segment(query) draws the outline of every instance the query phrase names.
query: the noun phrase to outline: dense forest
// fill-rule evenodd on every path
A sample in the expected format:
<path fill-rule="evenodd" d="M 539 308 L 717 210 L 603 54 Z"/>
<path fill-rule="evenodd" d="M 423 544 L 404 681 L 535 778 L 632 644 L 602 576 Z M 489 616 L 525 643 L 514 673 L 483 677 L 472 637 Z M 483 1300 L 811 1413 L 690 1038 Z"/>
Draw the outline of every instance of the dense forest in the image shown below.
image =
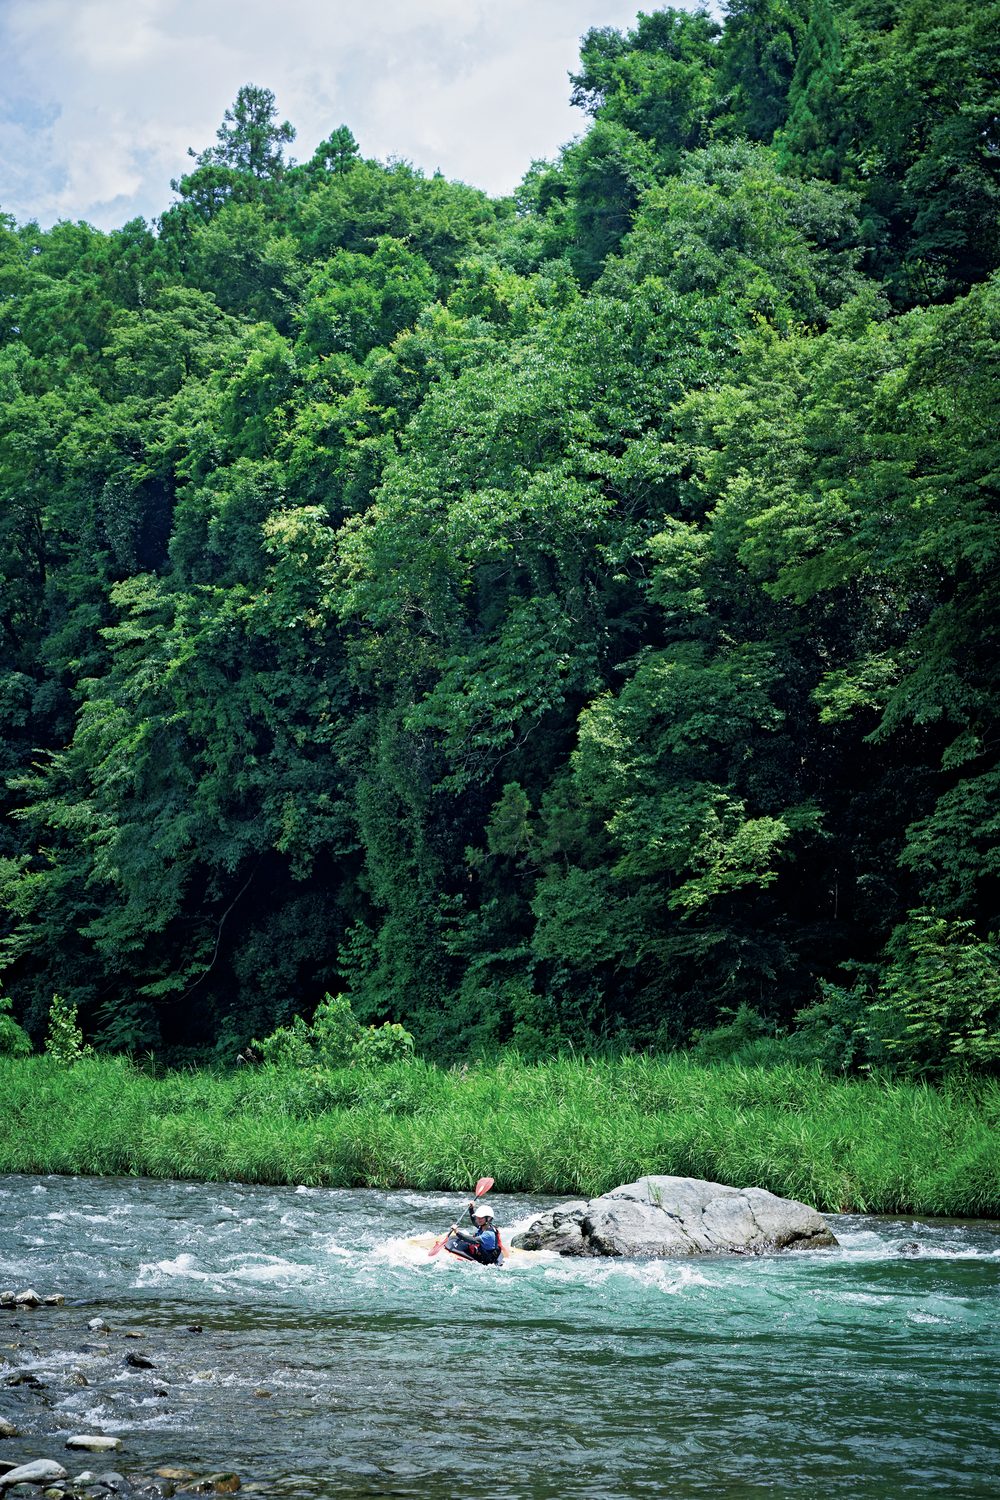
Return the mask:
<path fill-rule="evenodd" d="M 879 1055 L 915 1071 L 1000 1063 L 998 670 L 1000 659 L 1000 2 L 992 0 L 730 0 L 725 19 L 665 9 L 585 36 L 571 86 L 582 133 L 554 162 L 535 162 L 510 199 L 364 156 L 346 125 L 297 165 L 271 91 L 247 84 L 155 225 L 0 224 L 0 693 L 3 826 L 0 837 L 4 1004 L 39 1041 L 55 992 L 70 1002 L 97 1048 L 231 1059 L 248 1040 L 343 993 L 362 1022 L 402 1021 L 429 1057 L 681 1046 L 737 1014 L 745 1031 L 781 1029 L 845 1070 Z"/>

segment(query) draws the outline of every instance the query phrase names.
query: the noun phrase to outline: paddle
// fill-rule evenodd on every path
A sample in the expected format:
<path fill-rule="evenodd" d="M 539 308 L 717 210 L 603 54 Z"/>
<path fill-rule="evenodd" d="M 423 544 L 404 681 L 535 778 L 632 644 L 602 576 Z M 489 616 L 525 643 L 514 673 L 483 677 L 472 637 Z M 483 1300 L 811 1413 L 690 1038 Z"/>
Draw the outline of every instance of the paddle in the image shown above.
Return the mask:
<path fill-rule="evenodd" d="M 490 1177 L 483 1177 L 476 1183 L 474 1198 L 478 1198 L 490 1190 L 494 1184 L 494 1179 Z M 438 1239 L 428 1253 L 430 1257 L 435 1256 L 445 1244 L 451 1233 L 451 1229 Z"/>

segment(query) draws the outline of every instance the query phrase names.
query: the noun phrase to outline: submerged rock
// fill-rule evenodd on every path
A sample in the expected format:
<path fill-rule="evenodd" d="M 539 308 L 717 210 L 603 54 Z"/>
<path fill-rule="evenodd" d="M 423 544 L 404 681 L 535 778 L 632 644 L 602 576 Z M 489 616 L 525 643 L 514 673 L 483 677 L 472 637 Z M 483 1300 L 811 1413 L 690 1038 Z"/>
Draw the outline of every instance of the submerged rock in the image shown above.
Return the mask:
<path fill-rule="evenodd" d="M 0 1417 L 0 1439 L 13 1438 L 20 1436 L 19 1431 L 15 1425 L 4 1418 Z"/>
<path fill-rule="evenodd" d="M 614 1189 L 595 1199 L 564 1204 L 542 1215 L 511 1242 L 526 1250 L 554 1250 L 563 1255 L 662 1258 L 718 1253 L 760 1253 L 788 1248 L 811 1249 L 836 1245 L 837 1241 L 820 1213 L 806 1205 L 753 1187 L 743 1189 L 685 1177 L 649 1176 Z"/>

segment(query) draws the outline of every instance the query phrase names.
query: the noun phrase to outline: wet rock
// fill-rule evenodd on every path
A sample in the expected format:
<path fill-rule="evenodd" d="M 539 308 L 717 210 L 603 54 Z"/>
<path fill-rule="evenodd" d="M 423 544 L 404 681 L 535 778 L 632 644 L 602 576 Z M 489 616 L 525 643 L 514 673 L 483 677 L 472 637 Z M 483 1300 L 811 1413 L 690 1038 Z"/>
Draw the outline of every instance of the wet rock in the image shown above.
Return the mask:
<path fill-rule="evenodd" d="M 915 1241 L 908 1241 L 899 1245 L 897 1249 L 897 1254 L 908 1257 L 916 1256 L 922 1253 L 922 1248 L 919 1242 Z"/>
<path fill-rule="evenodd" d="M 27 1386 L 37 1389 L 45 1389 L 44 1383 L 30 1371 L 19 1371 L 5 1378 L 5 1384 L 10 1387 Z"/>
<path fill-rule="evenodd" d="M 41 1298 L 37 1292 L 30 1288 L 22 1291 L 16 1294 L 14 1300 L 14 1305 L 19 1308 L 37 1308 L 41 1303 Z"/>
<path fill-rule="evenodd" d="M 105 1471 L 97 1476 L 97 1483 L 114 1492 L 126 1492 L 129 1484 L 123 1475 L 115 1471 Z"/>
<path fill-rule="evenodd" d="M 101 1317 L 96 1317 L 89 1320 L 87 1326 L 90 1331 L 95 1332 L 107 1333 L 110 1332 L 110 1328 L 106 1321 Z"/>
<path fill-rule="evenodd" d="M 73 1486 L 80 1486 L 97 1482 L 97 1475 L 95 1471 L 85 1470 L 73 1477 L 72 1482 Z"/>
<path fill-rule="evenodd" d="M 237 1474 L 229 1472 L 224 1472 L 208 1476 L 208 1482 L 212 1487 L 214 1493 L 224 1494 L 238 1492 L 241 1488 L 241 1481 Z"/>
<path fill-rule="evenodd" d="M 145 1356 L 137 1353 L 130 1352 L 125 1355 L 125 1363 L 134 1368 L 145 1370 L 156 1368 L 154 1362 Z"/>
<path fill-rule="evenodd" d="M 83 1388 L 90 1384 L 85 1374 L 80 1369 L 74 1369 L 70 1377 L 72 1385 Z"/>
<path fill-rule="evenodd" d="M 20 1465 L 14 1462 L 0 1460 L 0 1477 L 14 1469 L 20 1466 Z"/>
<path fill-rule="evenodd" d="M 257 1398 L 271 1398 L 273 1394 L 270 1390 L 262 1387 L 254 1388 L 253 1395 Z"/>
<path fill-rule="evenodd" d="M 837 1243 L 826 1222 L 813 1208 L 754 1187 L 743 1189 L 685 1177 L 649 1176 L 619 1187 L 587 1203 L 573 1202 L 544 1213 L 511 1243 L 527 1250 L 552 1249 L 564 1255 L 645 1258 L 682 1257 L 710 1253 L 760 1253 L 789 1248 L 823 1248 Z"/>
<path fill-rule="evenodd" d="M 120 1451 L 122 1447 L 122 1439 L 111 1436 L 82 1434 L 69 1437 L 64 1444 L 67 1449 L 84 1450 L 97 1453 L 104 1452 Z"/>
<path fill-rule="evenodd" d="M 43 1459 L 33 1461 L 12 1469 L 0 1478 L 0 1490 L 5 1490 L 17 1484 L 25 1484 L 42 1486 L 69 1478 L 67 1470 L 55 1461 Z"/>
<path fill-rule="evenodd" d="M 187 1469 L 165 1466 L 159 1468 L 154 1471 L 157 1476 L 168 1480 L 181 1481 L 190 1480 L 195 1478 L 194 1472 Z"/>
<path fill-rule="evenodd" d="M 13 1308 L 15 1305 L 15 1293 L 11 1290 L 0 1291 L 0 1308 Z"/>
<path fill-rule="evenodd" d="M 129 1329 L 130 1330 L 125 1330 L 123 1336 L 128 1339 L 135 1340 L 140 1340 L 145 1338 L 146 1336 L 145 1332 L 139 1330 Z"/>
<path fill-rule="evenodd" d="M 517 1247 L 532 1250 L 544 1248 L 565 1255 L 584 1255 L 589 1253 L 583 1246 L 582 1221 L 590 1205 L 587 1200 L 575 1200 L 550 1210 L 532 1223 L 524 1233 L 513 1237 L 512 1244 Z"/>
<path fill-rule="evenodd" d="M 185 1331 L 194 1334 L 200 1334 L 203 1330 L 203 1326 L 199 1324 L 186 1325 Z"/>
<path fill-rule="evenodd" d="M 65 1302 L 65 1297 L 61 1294 L 51 1294 L 44 1296 L 43 1301 L 44 1305 L 49 1306 L 62 1306 Z"/>
<path fill-rule="evenodd" d="M 1 1417 L 0 1416 L 0 1439 L 9 1438 L 15 1438 L 21 1435 L 14 1424 Z"/>

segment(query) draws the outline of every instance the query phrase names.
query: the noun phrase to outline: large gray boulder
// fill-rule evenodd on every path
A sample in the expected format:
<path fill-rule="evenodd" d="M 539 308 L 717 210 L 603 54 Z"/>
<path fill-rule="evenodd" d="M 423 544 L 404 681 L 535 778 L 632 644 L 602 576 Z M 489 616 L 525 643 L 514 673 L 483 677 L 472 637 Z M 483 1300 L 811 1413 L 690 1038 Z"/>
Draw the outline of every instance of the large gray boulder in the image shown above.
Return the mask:
<path fill-rule="evenodd" d="M 815 1249 L 838 1244 L 827 1223 L 812 1207 L 753 1187 L 743 1189 L 687 1177 L 649 1176 L 616 1188 L 594 1200 L 565 1203 L 541 1215 L 523 1232 L 513 1237 L 512 1244 L 526 1250 L 553 1250 L 568 1256 L 611 1256 L 637 1258 L 666 1258 L 718 1253 L 758 1254 L 783 1249 Z"/>

